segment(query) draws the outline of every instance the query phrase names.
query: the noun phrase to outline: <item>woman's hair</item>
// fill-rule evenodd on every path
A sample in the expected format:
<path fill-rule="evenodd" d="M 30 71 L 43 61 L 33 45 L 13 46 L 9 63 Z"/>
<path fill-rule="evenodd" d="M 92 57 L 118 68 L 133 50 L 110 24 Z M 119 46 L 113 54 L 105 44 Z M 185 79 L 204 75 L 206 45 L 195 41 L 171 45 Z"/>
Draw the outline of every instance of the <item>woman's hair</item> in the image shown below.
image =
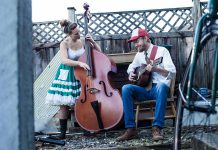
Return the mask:
<path fill-rule="evenodd" d="M 77 26 L 77 24 L 75 23 L 73 23 L 65 19 L 64 19 L 60 21 L 60 24 L 63 29 L 65 34 L 71 34 L 72 30 L 74 30 Z"/>

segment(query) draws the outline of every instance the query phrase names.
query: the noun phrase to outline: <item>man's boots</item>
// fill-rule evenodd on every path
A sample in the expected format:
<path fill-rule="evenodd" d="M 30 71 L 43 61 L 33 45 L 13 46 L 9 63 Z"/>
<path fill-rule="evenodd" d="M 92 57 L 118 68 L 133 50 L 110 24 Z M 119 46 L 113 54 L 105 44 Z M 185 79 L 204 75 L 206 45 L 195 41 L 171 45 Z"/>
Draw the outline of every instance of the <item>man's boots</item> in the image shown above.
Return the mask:
<path fill-rule="evenodd" d="M 116 140 L 117 141 L 121 141 L 133 139 L 138 137 L 137 130 L 134 128 L 128 128 L 123 135 L 119 136 Z"/>

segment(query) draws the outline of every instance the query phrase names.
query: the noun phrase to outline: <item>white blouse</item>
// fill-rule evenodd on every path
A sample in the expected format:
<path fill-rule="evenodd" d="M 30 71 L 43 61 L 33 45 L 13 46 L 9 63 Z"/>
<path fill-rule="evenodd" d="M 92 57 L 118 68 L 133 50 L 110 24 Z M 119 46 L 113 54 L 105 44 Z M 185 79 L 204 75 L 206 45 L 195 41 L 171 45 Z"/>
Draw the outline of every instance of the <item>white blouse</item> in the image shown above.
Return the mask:
<path fill-rule="evenodd" d="M 69 48 L 68 49 L 68 58 L 72 60 L 78 60 L 81 55 L 85 52 L 85 50 L 83 47 L 77 50 L 73 50 Z"/>

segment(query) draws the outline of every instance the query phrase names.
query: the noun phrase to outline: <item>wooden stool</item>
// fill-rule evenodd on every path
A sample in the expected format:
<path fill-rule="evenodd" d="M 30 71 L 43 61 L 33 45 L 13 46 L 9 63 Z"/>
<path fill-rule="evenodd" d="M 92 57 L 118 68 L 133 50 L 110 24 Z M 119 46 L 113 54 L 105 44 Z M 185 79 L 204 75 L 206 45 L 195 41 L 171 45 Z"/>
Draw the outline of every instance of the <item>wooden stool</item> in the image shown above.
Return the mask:
<path fill-rule="evenodd" d="M 141 120 L 152 120 L 154 119 L 154 115 L 155 109 L 156 100 L 146 100 L 148 101 L 137 102 L 137 100 L 134 104 L 136 105 L 136 110 L 135 117 L 136 129 L 138 126 L 138 121 Z M 171 82 L 169 94 L 169 98 L 167 98 L 167 103 L 166 108 L 165 119 L 171 119 L 175 120 L 176 114 L 175 103 L 174 98 L 175 100 L 174 93 L 175 84 L 175 80 L 174 78 Z"/>

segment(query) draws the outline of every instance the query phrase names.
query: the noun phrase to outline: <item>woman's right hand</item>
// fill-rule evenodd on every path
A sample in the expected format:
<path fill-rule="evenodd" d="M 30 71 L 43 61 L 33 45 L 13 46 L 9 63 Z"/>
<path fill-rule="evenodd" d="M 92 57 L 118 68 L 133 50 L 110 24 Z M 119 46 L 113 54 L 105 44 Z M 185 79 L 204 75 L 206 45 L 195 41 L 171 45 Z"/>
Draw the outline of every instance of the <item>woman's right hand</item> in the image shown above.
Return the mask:
<path fill-rule="evenodd" d="M 85 63 L 78 61 L 78 66 L 86 70 L 90 70 L 90 67 Z"/>

